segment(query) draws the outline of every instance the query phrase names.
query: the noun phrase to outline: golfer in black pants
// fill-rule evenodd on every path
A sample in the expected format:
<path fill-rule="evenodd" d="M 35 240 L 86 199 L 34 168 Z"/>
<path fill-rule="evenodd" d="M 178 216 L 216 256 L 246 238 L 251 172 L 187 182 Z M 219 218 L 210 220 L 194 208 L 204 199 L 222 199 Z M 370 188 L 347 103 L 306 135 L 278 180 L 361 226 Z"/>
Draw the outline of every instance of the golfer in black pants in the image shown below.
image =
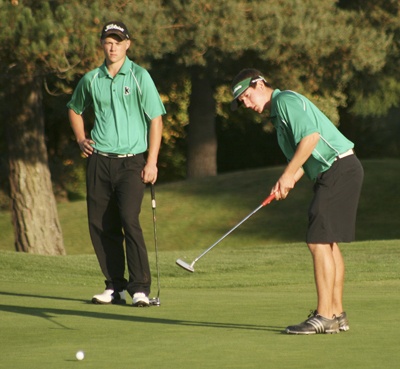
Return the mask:
<path fill-rule="evenodd" d="M 139 221 L 139 216 L 146 182 L 153 184 L 157 181 L 157 162 L 162 134 L 162 116 L 165 110 L 153 81 L 147 71 L 130 60 L 126 54 L 130 44 L 130 38 L 126 26 L 120 22 L 114 21 L 106 24 L 103 28 L 100 39 L 106 61 L 99 67 L 89 72 L 80 80 L 68 105 L 70 122 L 77 141 L 84 156 L 88 158 L 87 167 L 87 200 L 89 227 L 92 242 L 102 271 L 106 279 L 104 292 L 93 296 L 92 302 L 102 304 L 126 302 L 125 289 L 133 297 L 132 306 L 148 306 L 151 280 L 147 251 Z M 95 122 L 89 138 L 86 137 L 82 115 L 87 107 L 92 107 L 95 114 Z M 128 267 L 129 279 L 125 279 L 125 255 L 124 242 L 126 249 L 126 260 Z M 143 156 L 147 150 L 147 161 Z"/>

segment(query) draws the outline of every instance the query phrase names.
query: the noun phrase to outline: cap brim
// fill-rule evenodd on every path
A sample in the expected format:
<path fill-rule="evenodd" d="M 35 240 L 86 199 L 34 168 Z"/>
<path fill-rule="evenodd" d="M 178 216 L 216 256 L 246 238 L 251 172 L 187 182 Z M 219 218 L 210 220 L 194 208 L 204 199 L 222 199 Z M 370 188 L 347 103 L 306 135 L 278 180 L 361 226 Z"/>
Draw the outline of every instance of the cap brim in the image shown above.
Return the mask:
<path fill-rule="evenodd" d="M 111 31 L 106 33 L 102 36 L 102 39 L 104 39 L 112 35 L 114 35 L 118 36 L 122 40 L 126 40 L 127 38 L 125 34 L 121 32 L 114 30 Z"/>

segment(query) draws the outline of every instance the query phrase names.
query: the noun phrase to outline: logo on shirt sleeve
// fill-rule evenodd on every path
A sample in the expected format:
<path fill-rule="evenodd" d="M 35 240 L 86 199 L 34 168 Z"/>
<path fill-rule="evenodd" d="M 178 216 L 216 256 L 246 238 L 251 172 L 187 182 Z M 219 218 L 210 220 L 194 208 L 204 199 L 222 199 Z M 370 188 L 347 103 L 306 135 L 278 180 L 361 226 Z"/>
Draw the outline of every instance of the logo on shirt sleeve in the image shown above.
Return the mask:
<path fill-rule="evenodd" d="M 124 89 L 124 95 L 130 95 L 131 94 L 131 90 L 129 86 L 125 86 Z"/>

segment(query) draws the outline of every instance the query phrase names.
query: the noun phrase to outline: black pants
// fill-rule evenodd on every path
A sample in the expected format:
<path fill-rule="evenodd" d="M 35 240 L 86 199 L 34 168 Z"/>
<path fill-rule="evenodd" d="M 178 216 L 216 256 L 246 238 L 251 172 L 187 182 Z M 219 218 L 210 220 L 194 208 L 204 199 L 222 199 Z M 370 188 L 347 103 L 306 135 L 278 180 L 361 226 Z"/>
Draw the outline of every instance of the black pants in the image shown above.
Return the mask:
<path fill-rule="evenodd" d="M 137 292 L 144 292 L 147 296 L 150 292 L 151 278 L 147 252 L 139 219 L 145 186 L 141 179 L 141 172 L 146 162 L 142 154 L 131 157 L 121 158 L 110 158 L 97 154 L 93 154 L 88 158 L 87 169 L 87 201 L 89 228 L 91 238 L 98 261 L 105 278 L 106 288 L 118 291 L 125 289 L 132 295 Z M 125 278 L 125 259 L 124 240 L 126 249 L 126 258 L 129 276 L 129 282 Z"/>

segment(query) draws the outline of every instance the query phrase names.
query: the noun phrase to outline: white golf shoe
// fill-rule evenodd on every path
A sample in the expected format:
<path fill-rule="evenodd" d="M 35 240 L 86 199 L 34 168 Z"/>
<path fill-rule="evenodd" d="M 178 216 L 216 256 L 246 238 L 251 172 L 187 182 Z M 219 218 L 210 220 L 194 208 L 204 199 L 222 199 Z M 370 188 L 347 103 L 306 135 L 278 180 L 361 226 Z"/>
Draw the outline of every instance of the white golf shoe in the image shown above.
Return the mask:
<path fill-rule="evenodd" d="M 99 294 L 93 296 L 92 301 L 92 303 L 97 304 L 125 304 L 126 302 L 126 291 L 117 292 L 113 292 L 115 291 L 111 289 L 106 289 L 103 293 Z"/>
<path fill-rule="evenodd" d="M 132 305 L 135 307 L 148 307 L 149 305 L 149 299 L 144 293 L 138 292 L 133 295 L 133 300 Z"/>

